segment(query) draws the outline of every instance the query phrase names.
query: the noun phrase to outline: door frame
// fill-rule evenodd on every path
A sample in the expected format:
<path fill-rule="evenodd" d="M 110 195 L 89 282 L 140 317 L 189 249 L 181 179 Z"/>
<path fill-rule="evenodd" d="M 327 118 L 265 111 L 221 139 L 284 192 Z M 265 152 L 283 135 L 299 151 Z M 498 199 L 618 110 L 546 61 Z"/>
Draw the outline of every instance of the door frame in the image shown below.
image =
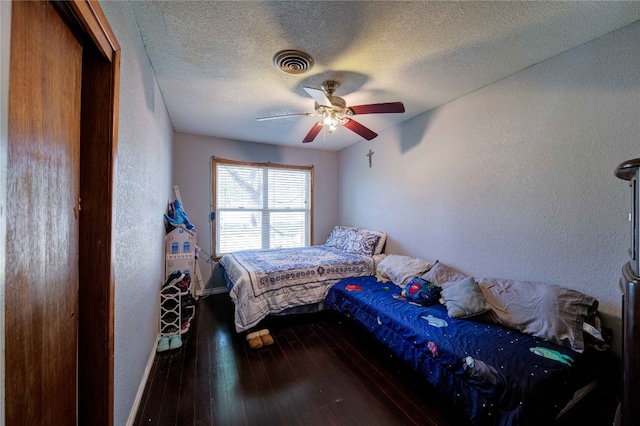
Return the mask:
<path fill-rule="evenodd" d="M 120 64 L 120 47 L 98 1 L 74 0 L 63 3 L 63 7 L 68 7 L 88 38 L 84 47 L 81 99 L 81 131 L 80 182 L 81 208 L 79 234 L 79 300 L 78 365 L 78 424 L 103 425 L 113 426 L 114 416 L 114 292 L 115 286 L 114 257 L 114 187 L 117 147 Z"/>
<path fill-rule="evenodd" d="M 72 0 L 68 1 L 51 1 L 83 47 L 81 101 L 80 184 L 81 210 L 79 222 L 78 299 L 78 353 L 77 424 L 113 426 L 114 416 L 114 291 L 115 287 L 113 225 L 114 209 L 113 205 L 117 147 L 120 65 L 120 46 L 98 2 L 94 0 Z M 4 250 L 0 256 L 0 285 L 2 289 L 0 296 L 5 296 Z M 6 238 L 7 217 L 0 207 L 0 237 Z M 4 388 L 4 358 L 2 364 L 2 405 L 6 392 L 11 391 Z M 3 156 L 0 172 L 6 173 L 6 156 Z M 0 188 L 0 196 L 6 197 L 6 188 Z M 2 333 L 7 333 L 2 322 Z M 4 405 L 0 420 L 4 418 Z"/>
<path fill-rule="evenodd" d="M 6 237 L 7 215 L 6 211 L 7 199 L 7 178 L 8 172 L 7 168 L 8 158 L 8 117 L 9 83 L 10 44 L 11 26 L 11 2 L 0 2 L 0 131 L 0 249 L 0 354 L 5 354 L 5 294 L 6 272 Z M 4 356 L 0 356 L 0 424 L 4 423 L 5 415 L 5 361 Z"/>

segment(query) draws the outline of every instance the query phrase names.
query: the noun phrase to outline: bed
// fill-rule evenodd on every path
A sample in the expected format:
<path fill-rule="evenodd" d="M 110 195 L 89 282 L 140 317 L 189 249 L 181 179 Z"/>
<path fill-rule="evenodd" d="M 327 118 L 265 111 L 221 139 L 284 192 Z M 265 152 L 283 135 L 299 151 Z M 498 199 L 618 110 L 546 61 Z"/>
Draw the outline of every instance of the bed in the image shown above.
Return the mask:
<path fill-rule="evenodd" d="M 223 270 L 230 296 L 235 305 L 234 324 L 237 332 L 249 330 L 270 314 L 283 314 L 319 310 L 330 287 L 338 281 L 347 277 L 365 276 L 375 274 L 377 262 L 384 257 L 382 253 L 386 239 L 386 233 L 355 227 L 335 226 L 324 245 L 320 245 L 297 248 L 287 248 L 263 250 L 245 250 L 224 255 L 219 262 Z"/>
<path fill-rule="evenodd" d="M 331 288 L 326 297 L 324 307 L 346 315 L 361 326 L 423 377 L 457 407 L 465 411 L 473 425 L 501 425 L 550 424 L 579 396 L 594 388 L 599 369 L 603 368 L 603 352 L 591 349 L 585 350 L 586 341 L 572 337 L 570 344 L 561 333 L 555 343 L 539 332 L 537 336 L 500 324 L 500 319 L 492 317 L 500 302 L 495 300 L 494 296 L 503 297 L 505 292 L 518 291 L 520 283 L 509 280 L 483 280 L 480 284 L 474 283 L 486 304 L 478 315 L 469 315 L 474 308 L 464 307 L 460 295 L 447 295 L 449 306 L 439 303 L 423 305 L 410 301 L 402 287 L 390 281 L 381 281 L 379 276 L 349 278 L 340 281 Z M 579 306 L 585 313 L 597 306 L 597 301 L 582 294 L 580 301 L 572 300 L 573 308 Z M 551 290 L 547 297 L 557 297 L 557 286 L 543 287 L 545 292 Z M 455 276 L 455 282 L 461 282 L 461 276 Z M 528 288 L 537 284 L 525 283 Z"/>

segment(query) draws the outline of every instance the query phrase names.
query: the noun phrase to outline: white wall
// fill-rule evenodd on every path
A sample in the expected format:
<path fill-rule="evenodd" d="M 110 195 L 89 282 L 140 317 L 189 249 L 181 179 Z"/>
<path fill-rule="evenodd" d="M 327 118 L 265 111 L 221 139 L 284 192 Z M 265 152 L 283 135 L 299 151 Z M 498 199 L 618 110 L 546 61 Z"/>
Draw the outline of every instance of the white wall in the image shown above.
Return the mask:
<path fill-rule="evenodd" d="M 101 6 L 122 48 L 117 163 L 115 183 L 115 296 L 114 425 L 125 425 L 135 402 L 150 355 L 155 353 L 155 345 L 158 332 L 158 294 L 164 274 L 164 214 L 171 195 L 171 157 L 173 130 L 128 2 L 101 1 Z"/>
<path fill-rule="evenodd" d="M 254 162 L 267 162 L 296 165 L 314 165 L 314 240 L 311 244 L 323 244 L 333 227 L 337 224 L 338 211 L 337 198 L 338 188 L 337 160 L 338 156 L 336 152 L 302 148 L 278 146 L 176 133 L 175 138 L 173 158 L 173 171 L 174 183 L 178 185 L 187 215 L 198 231 L 198 245 L 210 255 L 212 251 L 212 235 L 209 217 L 212 199 L 211 156 L 232 160 Z M 206 262 L 207 256 L 203 254 L 198 262 L 205 282 L 208 289 L 212 284 L 211 279 L 214 265 Z M 216 279 L 215 286 L 224 285 Z"/>
<path fill-rule="evenodd" d="M 387 231 L 389 238 L 386 251 L 434 260 L 438 259 L 477 277 L 499 277 L 557 283 L 595 296 L 619 344 L 621 295 L 618 285 L 622 264 L 628 260 L 630 193 L 626 183 L 614 177 L 613 171 L 621 161 L 640 156 L 640 21 L 629 26 L 522 71 L 389 130 L 371 142 L 362 142 L 339 152 L 339 223 Z M 370 148 L 375 152 L 370 170 L 365 155 Z"/>

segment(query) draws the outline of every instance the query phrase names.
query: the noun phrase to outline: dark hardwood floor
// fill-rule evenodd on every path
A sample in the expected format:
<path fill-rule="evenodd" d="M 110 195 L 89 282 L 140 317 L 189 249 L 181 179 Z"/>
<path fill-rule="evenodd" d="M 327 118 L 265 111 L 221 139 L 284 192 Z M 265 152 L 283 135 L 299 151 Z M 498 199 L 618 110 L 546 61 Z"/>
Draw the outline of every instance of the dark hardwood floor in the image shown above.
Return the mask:
<path fill-rule="evenodd" d="M 384 348 L 351 322 L 331 312 L 282 317 L 269 317 L 265 322 L 276 342 L 272 345 L 255 350 L 249 348 L 243 334 L 237 334 L 233 327 L 233 306 L 227 293 L 200 299 L 192 328 L 184 337 L 183 348 L 156 355 L 134 425 L 417 425 L 462 426 L 468 423 L 464 417 L 433 391 L 425 381 L 410 371 Z M 556 426 L 580 424 L 595 426 L 612 424 L 612 402 L 587 400 L 565 416 Z M 588 416 L 581 405 L 590 407 Z M 590 398 L 599 398 L 597 393 Z"/>

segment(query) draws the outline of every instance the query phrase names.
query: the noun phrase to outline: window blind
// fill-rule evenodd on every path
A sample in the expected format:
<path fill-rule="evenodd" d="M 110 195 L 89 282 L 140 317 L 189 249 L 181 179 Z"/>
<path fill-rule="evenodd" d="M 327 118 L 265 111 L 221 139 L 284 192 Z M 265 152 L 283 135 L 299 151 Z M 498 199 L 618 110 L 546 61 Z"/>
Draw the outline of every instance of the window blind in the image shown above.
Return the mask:
<path fill-rule="evenodd" d="M 240 250 L 309 246 L 310 234 L 310 198 L 312 181 L 310 168 L 297 168 L 290 166 L 239 164 L 231 164 L 218 161 L 215 167 L 216 233 L 216 254 L 220 255 Z"/>

